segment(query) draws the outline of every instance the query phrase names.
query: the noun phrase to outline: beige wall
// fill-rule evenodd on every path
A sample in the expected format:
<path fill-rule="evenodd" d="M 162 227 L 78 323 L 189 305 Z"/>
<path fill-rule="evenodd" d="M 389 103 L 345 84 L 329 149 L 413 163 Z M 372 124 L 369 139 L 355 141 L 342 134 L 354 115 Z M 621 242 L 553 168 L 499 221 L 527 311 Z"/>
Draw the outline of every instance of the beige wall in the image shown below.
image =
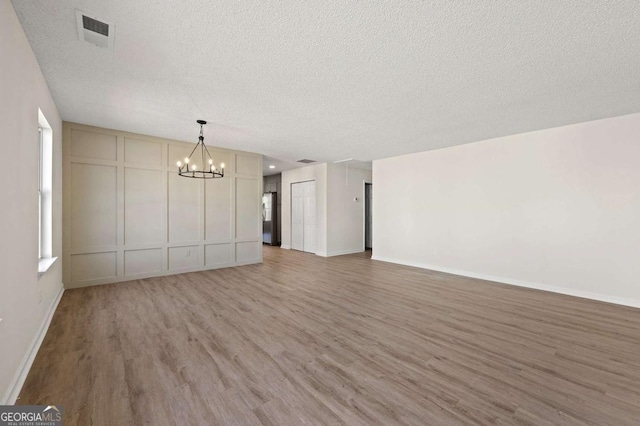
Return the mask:
<path fill-rule="evenodd" d="M 189 179 L 178 176 L 175 164 L 190 153 L 194 144 L 64 122 L 64 283 L 67 288 L 101 284 L 140 278 L 262 262 L 261 206 L 262 186 L 262 160 L 260 155 L 209 147 L 215 163 L 225 162 L 225 178 L 211 180 Z"/>
<path fill-rule="evenodd" d="M 0 196 L 2 200 L 0 211 L 0 325 L 0 404 L 13 403 L 48 325 L 49 314 L 57 302 L 62 290 L 62 267 L 59 259 L 43 276 L 38 277 L 38 110 L 42 110 L 53 130 L 53 217 L 52 242 L 53 256 L 61 256 L 61 194 L 62 190 L 61 171 L 61 119 L 21 26 L 9 0 L 0 0 L 0 56 L 2 63 L 0 67 L 0 156 L 3 160 L 0 169 Z"/>
<path fill-rule="evenodd" d="M 372 183 L 372 171 L 353 167 L 344 162 L 336 164 L 328 164 L 327 219 L 327 256 L 333 256 L 360 252 L 364 251 L 364 183 Z"/>
<path fill-rule="evenodd" d="M 499 138 L 456 147 L 374 161 L 373 168 L 375 259 L 434 269 L 635 306 L 640 306 L 639 264 L 640 242 L 640 114 L 625 116 Z"/>

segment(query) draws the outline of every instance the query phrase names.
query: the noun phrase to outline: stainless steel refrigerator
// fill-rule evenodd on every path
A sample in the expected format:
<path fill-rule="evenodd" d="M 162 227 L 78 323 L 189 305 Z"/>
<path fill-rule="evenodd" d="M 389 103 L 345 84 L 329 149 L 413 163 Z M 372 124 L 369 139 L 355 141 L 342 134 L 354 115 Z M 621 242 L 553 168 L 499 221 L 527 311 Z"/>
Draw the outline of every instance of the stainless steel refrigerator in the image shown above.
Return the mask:
<path fill-rule="evenodd" d="M 277 193 L 273 192 L 267 192 L 263 194 L 262 201 L 263 236 L 263 244 L 275 245 L 274 246 L 278 244 L 277 216 Z"/>

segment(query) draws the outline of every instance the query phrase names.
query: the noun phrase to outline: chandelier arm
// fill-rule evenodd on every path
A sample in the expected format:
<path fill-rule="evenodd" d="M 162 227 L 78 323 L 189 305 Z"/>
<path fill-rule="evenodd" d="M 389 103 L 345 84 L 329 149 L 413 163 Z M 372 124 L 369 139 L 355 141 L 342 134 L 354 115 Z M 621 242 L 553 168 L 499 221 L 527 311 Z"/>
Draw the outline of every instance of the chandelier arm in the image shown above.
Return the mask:
<path fill-rule="evenodd" d="M 208 158 L 212 160 L 211 154 L 209 152 L 207 146 L 206 148 L 206 144 L 203 143 L 204 150 L 205 150 L 208 156 Z"/>
<path fill-rule="evenodd" d="M 203 164 L 202 165 L 202 169 L 203 173 L 205 171 L 206 163 L 204 156 L 204 138 L 203 138 L 199 140 L 199 141 L 201 145 L 201 159 Z"/>
<path fill-rule="evenodd" d="M 190 159 L 193 154 L 197 148 L 199 144 L 199 141 L 191 152 L 188 157 Z"/>
<path fill-rule="evenodd" d="M 198 141 L 196 144 L 196 145 L 190 154 L 188 158 L 191 159 L 191 157 L 195 151 L 202 142 L 203 145 L 204 141 L 203 130 L 203 125 L 204 124 L 200 123 L 200 132 L 199 136 Z"/>

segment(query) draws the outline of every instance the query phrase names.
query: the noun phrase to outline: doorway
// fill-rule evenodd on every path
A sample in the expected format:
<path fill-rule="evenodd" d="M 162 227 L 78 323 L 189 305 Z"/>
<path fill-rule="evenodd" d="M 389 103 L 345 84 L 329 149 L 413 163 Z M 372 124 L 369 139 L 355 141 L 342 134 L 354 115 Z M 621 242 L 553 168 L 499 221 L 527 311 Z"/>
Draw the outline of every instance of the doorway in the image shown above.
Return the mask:
<path fill-rule="evenodd" d="M 373 198 L 372 185 L 371 183 L 365 183 L 365 247 L 366 250 L 372 249 L 373 243 L 372 225 L 373 221 L 372 216 L 372 202 Z"/>
<path fill-rule="evenodd" d="M 291 249 L 307 252 L 315 253 L 316 249 L 316 181 L 305 181 L 291 184 Z"/>

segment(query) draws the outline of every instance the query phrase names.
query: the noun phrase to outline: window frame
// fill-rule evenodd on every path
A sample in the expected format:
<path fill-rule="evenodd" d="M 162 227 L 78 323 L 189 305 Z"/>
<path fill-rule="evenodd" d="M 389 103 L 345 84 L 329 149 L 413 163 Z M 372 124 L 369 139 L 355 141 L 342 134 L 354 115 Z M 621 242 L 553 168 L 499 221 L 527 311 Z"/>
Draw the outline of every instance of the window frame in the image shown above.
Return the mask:
<path fill-rule="evenodd" d="M 38 111 L 38 182 L 37 186 L 38 206 L 38 271 L 39 275 L 44 274 L 55 262 L 57 258 L 53 256 L 52 238 L 53 228 L 53 135 L 51 127 L 40 109 Z"/>

